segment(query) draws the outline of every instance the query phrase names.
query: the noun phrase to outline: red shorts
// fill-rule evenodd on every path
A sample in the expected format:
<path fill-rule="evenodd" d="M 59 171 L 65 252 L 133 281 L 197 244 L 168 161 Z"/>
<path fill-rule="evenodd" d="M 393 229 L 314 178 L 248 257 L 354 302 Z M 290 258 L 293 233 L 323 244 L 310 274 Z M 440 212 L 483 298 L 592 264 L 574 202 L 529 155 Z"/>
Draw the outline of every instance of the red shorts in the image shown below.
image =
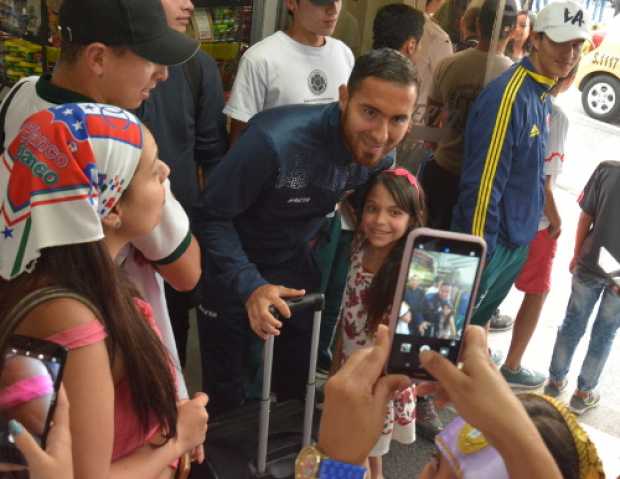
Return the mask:
<path fill-rule="evenodd" d="M 548 292 L 550 288 L 552 266 L 557 247 L 557 239 L 551 238 L 548 232 L 548 228 L 537 232 L 529 247 L 527 259 L 515 283 L 516 288 L 525 293 L 539 294 Z"/>

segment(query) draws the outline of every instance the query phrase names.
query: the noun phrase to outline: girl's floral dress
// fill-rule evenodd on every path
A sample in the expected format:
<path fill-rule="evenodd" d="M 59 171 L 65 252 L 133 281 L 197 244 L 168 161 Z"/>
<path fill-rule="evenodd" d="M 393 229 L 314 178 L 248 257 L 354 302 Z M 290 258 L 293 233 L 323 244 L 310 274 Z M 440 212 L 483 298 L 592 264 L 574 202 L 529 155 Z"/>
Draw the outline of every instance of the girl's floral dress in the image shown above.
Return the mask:
<path fill-rule="evenodd" d="M 373 274 L 363 270 L 362 262 L 363 256 L 363 248 L 359 248 L 353 254 L 340 313 L 340 321 L 342 344 L 342 364 L 355 350 L 374 345 L 374 335 L 368 332 L 366 328 L 367 313 L 366 306 L 366 296 L 373 278 Z M 396 440 L 405 444 L 409 444 L 415 441 L 415 397 L 413 385 L 400 393 L 398 398 L 392 401 L 388 405 L 382 434 L 370 454 L 371 457 L 382 456 L 388 452 L 391 440 Z"/>

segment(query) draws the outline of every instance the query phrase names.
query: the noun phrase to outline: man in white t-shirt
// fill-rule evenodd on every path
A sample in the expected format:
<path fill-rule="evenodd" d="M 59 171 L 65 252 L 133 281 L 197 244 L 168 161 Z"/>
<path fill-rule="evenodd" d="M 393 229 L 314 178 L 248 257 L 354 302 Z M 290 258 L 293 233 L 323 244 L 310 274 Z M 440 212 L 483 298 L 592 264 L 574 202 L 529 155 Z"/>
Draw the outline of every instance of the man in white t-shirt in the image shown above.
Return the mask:
<path fill-rule="evenodd" d="M 278 106 L 303 103 L 308 104 L 329 103 L 337 100 L 339 86 L 346 84 L 354 63 L 353 52 L 341 41 L 330 37 L 335 28 L 341 8 L 341 0 L 284 0 L 292 18 L 289 28 L 285 31 L 278 31 L 254 45 L 242 55 L 230 98 L 223 112 L 231 118 L 230 142 L 234 142 L 254 115 L 264 110 Z"/>
<path fill-rule="evenodd" d="M 536 328 L 545 300 L 550 289 L 552 266 L 556 251 L 558 238 L 561 232 L 561 220 L 553 194 L 557 176 L 561 173 L 565 156 L 565 146 L 569 124 L 568 117 L 555 100 L 557 95 L 567 90 L 573 83 L 577 69 L 576 66 L 567 77 L 560 79 L 551 91 L 552 106 L 549 135 L 544 165 L 545 185 L 545 202 L 544 211 L 538 226 L 538 232 L 530 244 L 527 259 L 515 283 L 515 287 L 525 294 L 514 323 L 510 347 L 503 365 L 500 370 L 506 380 L 512 387 L 534 389 L 542 386 L 545 380 L 545 374 L 523 367 L 521 361 L 528 344 Z"/>

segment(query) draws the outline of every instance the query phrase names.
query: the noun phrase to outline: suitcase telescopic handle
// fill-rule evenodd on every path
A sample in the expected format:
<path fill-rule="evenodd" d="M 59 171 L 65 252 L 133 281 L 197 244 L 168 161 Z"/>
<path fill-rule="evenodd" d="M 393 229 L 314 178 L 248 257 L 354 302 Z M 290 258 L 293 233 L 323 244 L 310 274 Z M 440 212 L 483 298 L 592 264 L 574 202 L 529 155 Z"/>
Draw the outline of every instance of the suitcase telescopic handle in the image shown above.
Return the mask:
<path fill-rule="evenodd" d="M 314 311 L 314 315 L 312 332 L 311 353 L 309 367 L 304 416 L 303 446 L 310 443 L 314 407 L 315 385 L 315 379 L 321 318 L 321 313 L 325 304 L 325 298 L 323 294 L 316 293 L 297 298 L 292 298 L 285 300 L 292 314 L 299 311 L 308 310 Z M 260 476 L 266 472 L 266 466 L 270 413 L 271 389 L 271 382 L 273 362 L 274 336 L 269 336 L 264 345 L 263 364 L 263 380 L 259 424 L 259 432 L 257 458 L 257 472 Z M 279 319 L 282 319 L 276 309 L 271 305 L 270 312 Z"/>
<path fill-rule="evenodd" d="M 312 293 L 304 296 L 284 299 L 292 313 L 309 309 L 313 311 L 322 311 L 324 307 L 325 299 L 324 295 L 319 293 Z M 270 311 L 276 318 L 283 319 L 276 308 L 272 305 L 270 307 Z"/>

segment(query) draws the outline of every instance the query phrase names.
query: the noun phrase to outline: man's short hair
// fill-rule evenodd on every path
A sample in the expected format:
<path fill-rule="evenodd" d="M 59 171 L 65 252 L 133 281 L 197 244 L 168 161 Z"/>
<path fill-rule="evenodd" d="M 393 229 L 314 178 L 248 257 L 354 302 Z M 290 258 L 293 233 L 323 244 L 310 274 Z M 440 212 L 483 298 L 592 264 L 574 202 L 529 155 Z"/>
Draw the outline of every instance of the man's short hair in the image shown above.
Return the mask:
<path fill-rule="evenodd" d="M 372 77 L 391 82 L 407 87 L 413 85 L 418 86 L 417 74 L 414 66 L 408 58 L 398 51 L 390 48 L 384 48 L 371 50 L 357 59 L 347 84 L 349 95 L 352 96 L 366 78 Z"/>
<path fill-rule="evenodd" d="M 477 25 L 481 10 L 481 7 L 468 7 L 463 16 L 463 21 L 465 29 L 469 32 L 477 32 Z"/>
<path fill-rule="evenodd" d="M 485 1 L 481 8 L 479 16 L 480 32 L 482 39 L 489 40 L 492 38 L 499 0 L 485 0 Z M 501 20 L 500 39 L 504 39 L 509 34 L 516 24 L 517 16 L 517 6 L 514 0 L 506 0 L 503 15 Z"/>
<path fill-rule="evenodd" d="M 423 33 L 425 18 L 422 12 L 404 4 L 388 4 L 378 10 L 373 23 L 373 49 L 386 48 L 384 47 L 400 50 L 404 43 L 413 37 L 419 43 Z"/>

